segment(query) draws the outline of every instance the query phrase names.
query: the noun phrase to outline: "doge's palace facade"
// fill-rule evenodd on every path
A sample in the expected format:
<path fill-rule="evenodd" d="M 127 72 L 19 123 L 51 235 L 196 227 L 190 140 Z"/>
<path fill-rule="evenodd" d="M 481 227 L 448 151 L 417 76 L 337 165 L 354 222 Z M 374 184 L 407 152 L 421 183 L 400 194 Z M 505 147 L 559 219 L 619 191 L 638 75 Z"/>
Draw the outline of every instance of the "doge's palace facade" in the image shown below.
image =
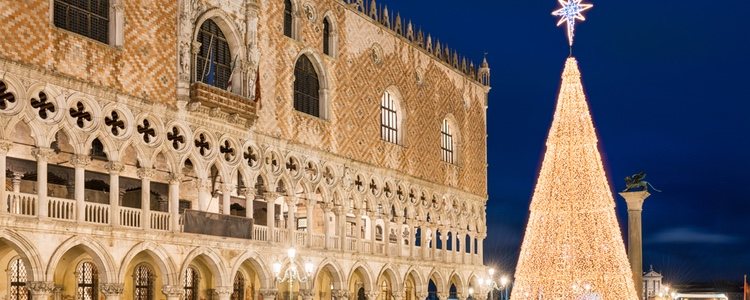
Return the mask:
<path fill-rule="evenodd" d="M 374 300 L 467 299 L 486 270 L 482 260 L 486 226 L 485 208 L 487 197 L 486 109 L 490 73 L 486 61 L 477 66 L 386 7 L 362 1 L 320 0 L 0 0 L 0 164 L 0 259 L 0 300 L 112 300 L 369 299 Z M 289 248 L 296 249 L 296 257 L 286 254 Z"/>

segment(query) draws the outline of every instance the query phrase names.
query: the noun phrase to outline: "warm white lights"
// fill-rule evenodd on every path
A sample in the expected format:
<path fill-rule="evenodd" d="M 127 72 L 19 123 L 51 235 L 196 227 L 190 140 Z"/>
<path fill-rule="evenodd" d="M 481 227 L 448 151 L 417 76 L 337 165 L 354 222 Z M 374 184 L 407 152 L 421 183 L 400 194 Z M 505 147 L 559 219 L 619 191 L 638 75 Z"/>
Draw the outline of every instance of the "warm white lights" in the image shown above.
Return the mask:
<path fill-rule="evenodd" d="M 573 44 L 575 29 L 576 20 L 585 21 L 585 17 L 581 13 L 593 7 L 593 4 L 583 4 L 581 0 L 558 0 L 562 7 L 551 14 L 557 16 L 561 18 L 557 25 L 557 27 L 567 22 L 567 34 L 570 46 L 574 45 Z"/>
<path fill-rule="evenodd" d="M 474 294 L 474 290 L 473 287 L 469 287 L 468 290 L 469 295 L 473 295 Z"/>
<path fill-rule="evenodd" d="M 503 288 L 506 287 L 509 282 L 509 278 L 506 276 L 502 276 L 500 280 L 500 283 Z"/>
<path fill-rule="evenodd" d="M 281 270 L 281 263 L 277 262 L 274 262 L 273 265 L 273 272 L 277 277 Z"/>
<path fill-rule="evenodd" d="M 488 271 L 488 273 L 490 276 L 490 277 L 494 276 L 495 273 L 495 269 L 494 268 L 490 268 Z"/>
<path fill-rule="evenodd" d="M 306 262 L 304 265 L 305 272 L 309 275 L 311 275 L 313 273 L 314 267 L 312 263 L 310 262 Z"/>
<path fill-rule="evenodd" d="M 290 248 L 287 250 L 287 254 L 289 258 L 293 260 L 295 258 L 296 254 L 296 249 L 294 248 Z"/>
<path fill-rule="evenodd" d="M 577 61 L 571 57 L 566 63 L 554 118 L 547 141 L 547 147 L 530 207 L 530 214 L 513 283 L 512 300 L 522 300 L 528 293 L 533 299 L 556 300 L 581 299 L 581 295 L 588 295 L 584 299 L 631 300 L 638 299 L 617 218 L 615 212 L 615 204 L 598 149 L 598 142 L 581 81 Z"/>

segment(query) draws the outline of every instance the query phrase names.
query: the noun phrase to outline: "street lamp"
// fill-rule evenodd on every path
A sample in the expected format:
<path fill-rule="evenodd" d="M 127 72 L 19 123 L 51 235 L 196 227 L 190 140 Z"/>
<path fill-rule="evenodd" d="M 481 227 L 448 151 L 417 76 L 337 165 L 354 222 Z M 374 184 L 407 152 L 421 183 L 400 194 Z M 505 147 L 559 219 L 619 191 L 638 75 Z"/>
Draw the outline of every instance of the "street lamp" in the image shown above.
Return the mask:
<path fill-rule="evenodd" d="M 289 260 L 289 266 L 281 277 L 281 271 L 282 263 L 277 261 L 273 265 L 273 272 L 278 283 L 288 282 L 289 290 L 288 299 L 291 300 L 291 295 L 294 281 L 299 281 L 300 285 L 307 282 L 313 273 L 314 267 L 311 262 L 304 263 L 303 269 L 304 273 L 299 272 L 297 264 L 295 260 L 296 254 L 296 248 L 289 248 L 287 251 L 287 257 Z"/>
<path fill-rule="evenodd" d="M 488 271 L 489 276 L 486 283 L 490 289 L 492 295 L 494 296 L 495 291 L 503 292 L 500 294 L 502 300 L 508 300 L 508 295 L 509 285 L 510 281 L 508 277 L 504 275 L 500 278 L 500 285 L 493 279 L 495 272 L 495 268 L 490 268 Z M 480 285 L 485 281 L 480 277 L 479 281 Z"/>

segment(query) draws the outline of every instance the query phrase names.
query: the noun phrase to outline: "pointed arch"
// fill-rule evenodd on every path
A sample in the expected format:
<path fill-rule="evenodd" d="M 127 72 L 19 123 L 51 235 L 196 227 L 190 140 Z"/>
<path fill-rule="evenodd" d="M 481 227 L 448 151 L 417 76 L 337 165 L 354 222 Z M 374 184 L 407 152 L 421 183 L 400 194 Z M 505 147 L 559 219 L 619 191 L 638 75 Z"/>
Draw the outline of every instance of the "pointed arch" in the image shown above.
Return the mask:
<path fill-rule="evenodd" d="M 420 290 L 426 290 L 426 288 L 423 288 L 425 284 L 425 280 L 421 275 L 421 274 L 414 266 L 410 266 L 407 270 L 404 276 L 403 282 L 406 282 L 409 277 L 411 277 L 415 284 L 417 289 Z"/>
<path fill-rule="evenodd" d="M 259 253 L 255 251 L 247 250 L 235 259 L 231 264 L 231 269 L 229 273 L 232 277 L 239 271 L 243 264 L 248 263 L 253 267 L 260 279 L 262 289 L 271 288 L 274 279 L 273 276 L 266 267 L 267 264 L 264 262 L 262 257 Z"/>
<path fill-rule="evenodd" d="M 392 286 L 392 290 L 396 291 L 400 291 L 402 288 L 402 283 L 393 268 L 390 264 L 385 264 L 381 269 L 377 277 L 377 281 L 380 282 L 380 281 L 383 277 L 387 277 L 391 282 Z"/>
<path fill-rule="evenodd" d="M 224 286 L 230 286 L 228 276 L 226 272 L 227 268 L 221 256 L 212 249 L 205 247 L 198 247 L 189 253 L 183 262 L 183 264 L 180 269 L 179 278 L 179 282 L 183 282 L 186 270 L 189 268 L 191 263 L 195 260 L 202 257 L 212 273 L 214 281 L 213 283 L 215 287 Z"/>
<path fill-rule="evenodd" d="M 439 271 L 439 270 L 433 268 L 428 274 L 427 281 L 432 280 L 435 284 L 437 288 L 437 292 L 442 293 L 447 292 L 445 281 L 444 282 L 443 276 Z"/>
<path fill-rule="evenodd" d="M 162 285 L 168 285 L 177 284 L 176 271 L 176 266 L 169 253 L 160 245 L 151 241 L 138 243 L 130 249 L 123 259 L 118 274 L 119 283 L 125 281 L 128 275 L 126 273 L 131 263 L 136 256 L 142 253 L 146 253 L 156 264 L 159 269 L 161 274 L 164 274 L 162 281 Z"/>
<path fill-rule="evenodd" d="M 358 272 L 362 278 L 364 287 L 366 292 L 373 291 L 374 287 L 373 276 L 371 271 L 368 265 L 358 260 L 351 268 L 347 278 L 348 285 L 351 285 L 351 281 L 354 276 Z"/>
<path fill-rule="evenodd" d="M 449 278 L 448 285 L 449 288 L 451 284 L 455 284 L 456 286 L 457 292 L 459 296 L 463 296 L 467 295 L 466 287 L 466 283 L 460 273 L 459 273 L 454 270 L 448 278 Z"/>
<path fill-rule="evenodd" d="M 332 283 L 335 289 L 341 289 L 344 284 L 344 277 L 340 265 L 334 260 L 329 258 L 325 258 L 318 266 L 314 273 L 313 278 L 317 279 L 321 272 L 325 270 L 329 272 L 333 278 Z"/>
<path fill-rule="evenodd" d="M 245 57 L 245 49 L 242 36 L 241 31 L 236 28 L 230 16 L 220 8 L 213 8 L 206 11 L 199 16 L 195 24 L 192 41 L 202 43 L 200 52 L 207 51 L 212 44 L 211 52 L 220 51 L 217 46 L 217 41 L 213 41 L 209 38 L 204 41 L 199 41 L 199 36 L 202 36 L 201 31 L 207 27 L 215 27 L 224 39 L 228 48 L 226 52 L 230 55 L 226 58 L 229 62 L 230 66 L 226 69 L 226 78 L 228 81 L 228 77 L 231 72 L 231 61 L 236 57 Z M 196 54 L 193 58 L 194 62 L 193 74 L 192 81 L 201 81 L 199 73 L 204 69 L 201 65 L 200 54 Z M 241 87 L 241 81 L 235 79 L 232 83 L 233 90 L 239 90 Z M 226 85 L 222 86 L 216 86 L 226 90 Z M 205 60 L 209 57 L 204 57 L 203 61 L 205 66 Z"/>
<path fill-rule="evenodd" d="M 73 236 L 61 244 L 54 252 L 49 261 L 46 272 L 47 281 L 54 281 L 55 271 L 61 259 L 73 248 L 80 247 L 91 257 L 98 269 L 103 283 L 116 283 L 118 278 L 114 260 L 107 249 L 106 249 L 98 242 L 88 237 L 80 236 Z"/>
<path fill-rule="evenodd" d="M 45 271 L 40 254 L 33 243 L 32 243 L 21 234 L 9 229 L 2 229 L 0 232 L 0 245 L 1 247 L 4 243 L 16 252 L 25 264 L 29 277 L 29 281 L 45 281 Z"/>
<path fill-rule="evenodd" d="M 295 59 L 294 76 L 292 99 L 295 99 L 293 104 L 295 110 L 315 116 L 325 120 L 330 119 L 330 104 L 329 97 L 330 83 L 329 76 L 320 56 L 311 49 L 303 49 Z"/>
<path fill-rule="evenodd" d="M 338 26 L 336 20 L 332 11 L 327 11 L 323 16 L 322 34 L 323 48 L 323 53 L 331 57 L 337 57 L 338 51 L 337 52 L 338 38 Z"/>

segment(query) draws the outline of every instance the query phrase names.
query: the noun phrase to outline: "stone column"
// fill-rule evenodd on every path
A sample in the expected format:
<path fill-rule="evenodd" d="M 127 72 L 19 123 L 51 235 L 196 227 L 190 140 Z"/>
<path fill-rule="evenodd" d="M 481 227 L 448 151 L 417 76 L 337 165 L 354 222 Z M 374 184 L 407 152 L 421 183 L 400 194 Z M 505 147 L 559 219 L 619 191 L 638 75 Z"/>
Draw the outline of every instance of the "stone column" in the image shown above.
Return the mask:
<path fill-rule="evenodd" d="M 481 233 L 480 235 L 479 233 L 478 245 L 477 250 L 478 248 L 478 260 L 479 260 L 478 264 L 481 265 L 483 264 L 483 246 L 484 240 L 486 237 L 486 233 Z"/>
<path fill-rule="evenodd" d="M 210 206 L 212 198 L 212 193 L 211 189 L 212 185 L 210 180 L 206 179 L 197 179 L 198 200 L 199 204 L 198 210 L 206 212 L 211 212 Z"/>
<path fill-rule="evenodd" d="M 296 205 L 299 199 L 295 197 L 287 197 L 287 206 L 288 210 L 286 224 L 289 240 L 290 238 L 290 243 L 294 248 L 297 244 L 296 235 L 296 212 L 297 208 Z"/>
<path fill-rule="evenodd" d="M 98 285 L 100 290 L 103 295 L 105 295 L 105 300 L 120 300 L 124 290 L 124 283 L 102 283 Z"/>
<path fill-rule="evenodd" d="M 324 240 L 325 238 L 324 245 L 324 249 L 328 250 L 330 247 L 329 248 L 330 232 L 330 227 L 329 216 L 332 210 L 331 205 L 326 203 L 323 207 L 324 215 Z"/>
<path fill-rule="evenodd" d="M 179 208 L 180 186 L 182 179 L 182 174 L 170 173 L 169 182 L 169 209 L 171 221 L 171 230 L 174 232 L 180 232 L 180 226 L 179 222 L 180 216 Z"/>
<path fill-rule="evenodd" d="M 649 197 L 650 193 L 646 190 L 635 192 L 624 192 L 619 194 L 626 200 L 628 211 L 628 256 L 633 274 L 633 278 L 635 286 L 639 299 L 643 299 L 643 294 L 642 277 L 643 273 L 642 266 L 642 210 L 645 199 Z"/>
<path fill-rule="evenodd" d="M 443 252 L 443 261 L 447 262 L 451 261 L 450 259 L 452 254 L 448 249 L 448 232 L 447 228 L 441 228 L 440 230 L 442 242 L 442 247 L 441 251 Z M 454 231 L 451 235 L 451 236 L 455 236 L 455 232 Z M 435 247 L 435 252 L 437 252 L 437 247 Z M 435 254 L 433 257 L 437 257 Z M 440 297 L 442 298 L 440 299 L 446 299 L 444 298 Z M 451 248 L 453 248 L 452 245 Z"/>
<path fill-rule="evenodd" d="M 219 300 L 230 300 L 231 296 L 233 292 L 233 287 L 223 286 L 221 287 L 216 287 L 213 291 L 213 295 Z"/>
<path fill-rule="evenodd" d="M 48 198 L 47 194 L 48 172 L 47 170 L 49 157 L 54 153 L 52 149 L 48 148 L 34 148 L 31 153 L 37 161 L 37 187 L 38 199 L 37 214 L 40 218 L 44 218 L 48 217 Z"/>
<path fill-rule="evenodd" d="M 273 243 L 275 240 L 275 205 L 276 195 L 272 193 L 268 192 L 264 194 L 266 202 L 267 210 L 267 217 L 266 215 L 267 223 L 268 239 L 269 243 Z"/>
<path fill-rule="evenodd" d="M 120 172 L 122 172 L 124 165 L 118 162 L 114 161 L 110 161 L 104 167 L 109 171 L 110 179 L 109 185 L 110 219 L 110 224 L 114 226 L 120 226 L 120 199 L 119 176 Z"/>
<path fill-rule="evenodd" d="M 333 210 L 336 220 L 336 225 L 335 229 L 337 230 L 337 235 L 339 240 L 338 245 L 339 250 L 344 251 L 344 246 L 346 234 L 346 230 L 345 225 L 346 215 L 345 211 L 342 206 L 336 206 Z"/>
<path fill-rule="evenodd" d="M 27 282 L 26 287 L 34 300 L 50 300 L 50 297 L 55 287 L 53 282 L 39 281 L 34 282 Z"/>
<path fill-rule="evenodd" d="M 278 290 L 276 289 L 262 289 L 259 291 L 262 297 L 262 300 L 271 300 L 276 298 L 278 293 Z"/>
<path fill-rule="evenodd" d="M 254 219 L 254 202 L 256 198 L 256 193 L 254 189 L 250 188 L 246 188 L 244 191 L 244 196 L 246 201 L 246 205 L 245 206 L 246 210 L 245 217 L 250 219 Z M 253 224 L 255 223 L 254 221 Z"/>
<path fill-rule="evenodd" d="M 7 158 L 7 154 L 12 146 L 12 142 L 3 140 L 0 143 L 0 184 L 2 184 L 2 187 L 0 187 L 0 214 L 8 213 L 8 206 L 6 186 L 6 174 L 7 166 L 6 162 Z"/>
<path fill-rule="evenodd" d="M 182 286 L 174 285 L 166 285 L 162 287 L 162 293 L 166 296 L 166 300 L 181 300 L 184 294 L 184 289 Z"/>
<path fill-rule="evenodd" d="M 402 255 L 402 250 L 405 243 L 404 242 L 403 234 L 404 228 L 403 224 L 406 218 L 402 217 L 396 217 L 396 222 L 397 228 L 396 233 L 398 249 L 397 254 L 394 256 L 401 257 Z M 411 234 L 411 231 L 408 232 Z"/>
<path fill-rule="evenodd" d="M 390 219 L 389 213 L 387 213 L 384 218 L 383 242 L 384 246 L 384 252 L 383 254 L 387 256 L 391 256 L 390 249 L 390 232 L 391 228 Z"/>
<path fill-rule="evenodd" d="M 355 232 L 353 232 L 353 236 L 356 244 L 355 250 L 358 252 L 362 250 L 360 241 L 362 238 L 361 234 L 362 230 L 362 218 L 364 215 L 364 210 L 359 209 L 361 210 L 356 210 L 354 211 L 355 217 Z M 347 248 L 347 245 L 345 245 L 345 248 Z"/>
<path fill-rule="evenodd" d="M 371 246 L 370 251 L 373 255 L 377 253 L 376 246 L 376 217 L 376 213 L 371 211 L 367 213 L 368 218 L 370 221 L 370 233 L 371 237 L 370 242 Z"/>
<path fill-rule="evenodd" d="M 309 200 L 307 203 L 306 209 L 307 229 L 306 227 L 307 233 L 307 239 L 306 243 L 308 248 L 312 248 L 312 243 L 314 231 L 314 226 L 313 222 L 314 220 L 313 216 L 314 210 L 313 211 L 315 204 L 316 206 L 316 201 L 314 200 Z"/>
<path fill-rule="evenodd" d="M 427 238 L 428 232 L 427 226 L 427 222 L 423 221 L 420 224 L 420 247 L 422 252 L 421 257 L 422 255 L 422 259 L 427 259 L 428 257 L 429 246 Z"/>
<path fill-rule="evenodd" d="M 417 228 L 415 220 L 411 219 L 409 219 L 408 224 L 409 222 L 410 235 L 409 233 L 410 251 L 410 258 L 414 258 L 416 254 L 416 234 Z"/>
<path fill-rule="evenodd" d="M 20 193 L 20 188 L 23 175 L 22 173 L 18 172 L 13 172 L 12 185 L 12 189 L 13 193 Z"/>
<path fill-rule="evenodd" d="M 469 236 L 469 242 L 467 246 L 468 251 L 470 259 L 470 264 L 474 264 L 475 263 L 474 256 L 474 247 L 473 243 L 474 241 L 475 235 L 473 232 L 469 232 L 467 233 Z"/>
<path fill-rule="evenodd" d="M 138 168 L 138 175 L 141 180 L 141 208 L 142 212 L 141 223 L 142 228 L 147 230 L 151 228 L 151 212 L 150 208 L 151 202 L 151 178 L 155 175 L 155 170 L 151 168 Z"/>
<path fill-rule="evenodd" d="M 74 193 L 74 197 L 76 201 L 76 214 L 78 222 L 85 222 L 85 206 L 86 208 L 85 199 L 85 168 L 90 162 L 90 157 L 86 155 L 73 155 L 71 162 L 74 168 L 75 176 Z"/>
<path fill-rule="evenodd" d="M 456 231 L 453 235 L 453 243 L 454 243 L 453 248 L 454 252 L 453 255 L 456 259 L 453 260 L 456 262 L 461 263 L 463 262 L 463 258 L 464 256 L 460 248 L 460 239 L 463 238 L 464 234 L 460 231 Z"/>
<path fill-rule="evenodd" d="M 233 185 L 229 183 L 224 183 L 226 184 L 222 184 L 222 207 L 221 214 L 226 215 L 230 215 L 231 213 L 231 192 L 233 188 Z"/>

